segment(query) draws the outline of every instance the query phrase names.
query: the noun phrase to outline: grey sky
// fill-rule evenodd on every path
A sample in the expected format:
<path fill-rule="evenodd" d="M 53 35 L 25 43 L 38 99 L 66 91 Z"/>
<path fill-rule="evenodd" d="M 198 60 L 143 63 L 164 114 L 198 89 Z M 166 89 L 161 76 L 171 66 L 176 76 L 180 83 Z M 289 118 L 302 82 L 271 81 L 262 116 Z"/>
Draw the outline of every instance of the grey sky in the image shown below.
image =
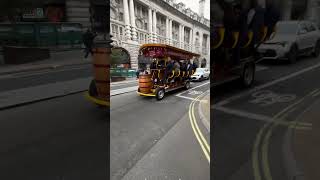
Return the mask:
<path fill-rule="evenodd" d="M 199 13 L 199 0 L 177 0 L 177 3 L 182 2 L 187 5 L 185 6 L 188 8 L 189 8 L 195 12 Z M 205 5 L 205 9 L 204 16 L 208 19 L 210 19 L 210 0 L 206 0 Z"/>

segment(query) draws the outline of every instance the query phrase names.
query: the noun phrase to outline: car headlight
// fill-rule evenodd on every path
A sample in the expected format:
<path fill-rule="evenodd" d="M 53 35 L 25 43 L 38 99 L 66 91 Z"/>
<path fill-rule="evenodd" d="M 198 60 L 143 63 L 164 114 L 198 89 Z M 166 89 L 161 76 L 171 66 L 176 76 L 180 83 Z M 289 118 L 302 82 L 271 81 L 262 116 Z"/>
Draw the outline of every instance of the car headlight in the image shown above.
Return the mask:
<path fill-rule="evenodd" d="M 287 46 L 291 44 L 288 42 L 281 42 L 281 45 L 284 47 L 289 47 Z"/>

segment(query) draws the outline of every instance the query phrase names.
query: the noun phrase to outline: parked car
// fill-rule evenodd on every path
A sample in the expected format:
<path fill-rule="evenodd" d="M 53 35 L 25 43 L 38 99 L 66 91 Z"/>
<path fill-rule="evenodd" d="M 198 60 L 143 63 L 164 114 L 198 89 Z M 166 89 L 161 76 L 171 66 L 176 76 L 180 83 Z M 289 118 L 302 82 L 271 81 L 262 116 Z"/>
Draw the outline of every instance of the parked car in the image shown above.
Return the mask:
<path fill-rule="evenodd" d="M 320 32 L 318 28 L 314 23 L 307 21 L 279 21 L 276 26 L 276 31 L 273 38 L 262 43 L 258 49 L 258 52 L 262 55 L 263 59 L 269 59 L 280 60 L 284 59 L 288 60 L 292 63 L 294 63 L 300 55 L 307 55 L 311 54 L 315 57 L 318 57 L 320 53 Z"/>
<path fill-rule="evenodd" d="M 210 72 L 208 68 L 197 68 L 195 72 L 191 77 L 191 80 L 194 81 L 200 81 L 205 80 L 210 78 Z"/>

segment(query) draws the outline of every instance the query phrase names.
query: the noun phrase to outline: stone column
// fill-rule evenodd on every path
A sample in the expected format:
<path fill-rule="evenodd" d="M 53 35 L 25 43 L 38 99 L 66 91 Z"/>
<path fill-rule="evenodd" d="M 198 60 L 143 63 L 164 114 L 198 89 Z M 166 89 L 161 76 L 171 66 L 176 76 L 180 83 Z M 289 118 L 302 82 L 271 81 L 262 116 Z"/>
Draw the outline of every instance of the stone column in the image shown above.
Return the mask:
<path fill-rule="evenodd" d="M 170 18 L 166 17 L 166 43 L 169 44 L 170 44 L 169 30 L 169 19 Z"/>
<path fill-rule="evenodd" d="M 154 8 L 153 15 L 153 38 L 155 43 L 159 43 L 157 41 L 157 20 L 156 11 Z"/>
<path fill-rule="evenodd" d="M 135 19 L 134 7 L 134 3 L 133 0 L 129 0 L 130 2 L 129 6 L 130 8 L 130 13 L 131 23 L 132 35 L 132 39 L 133 41 L 137 41 L 137 33 Z"/>
<path fill-rule="evenodd" d="M 152 32 L 153 34 L 153 29 L 152 14 L 152 10 L 149 6 L 148 13 L 148 20 L 149 18 L 148 24 L 149 38 L 149 42 L 152 43 L 153 43 L 153 37 Z"/>
<path fill-rule="evenodd" d="M 172 29 L 172 25 L 173 23 L 172 19 L 169 19 L 169 44 L 172 45 L 173 43 Z"/>
<path fill-rule="evenodd" d="M 196 33 L 197 30 L 195 28 L 193 31 L 193 49 L 195 53 L 196 49 L 196 45 L 197 47 L 196 41 L 196 36 L 197 38 Z"/>
<path fill-rule="evenodd" d="M 193 29 L 190 28 L 189 35 L 189 50 L 192 51 L 193 51 Z"/>
<path fill-rule="evenodd" d="M 128 0 L 123 0 L 124 11 L 124 15 L 125 29 L 125 36 L 127 40 L 131 40 L 131 30 L 130 26 L 129 11 L 128 4 Z"/>
<path fill-rule="evenodd" d="M 203 37 L 203 33 L 201 32 L 199 32 L 199 38 L 200 36 L 199 40 L 200 48 L 200 52 L 202 55 L 202 51 L 203 45 L 202 47 Z"/>
<path fill-rule="evenodd" d="M 184 43 L 185 45 L 184 38 L 184 31 L 185 27 L 186 26 L 182 25 L 181 36 L 181 48 L 184 49 Z"/>
<path fill-rule="evenodd" d="M 178 43 L 179 43 L 178 47 L 181 48 L 182 44 L 182 26 L 183 25 L 179 24 L 179 30 L 178 37 L 179 35 L 178 39 Z"/>

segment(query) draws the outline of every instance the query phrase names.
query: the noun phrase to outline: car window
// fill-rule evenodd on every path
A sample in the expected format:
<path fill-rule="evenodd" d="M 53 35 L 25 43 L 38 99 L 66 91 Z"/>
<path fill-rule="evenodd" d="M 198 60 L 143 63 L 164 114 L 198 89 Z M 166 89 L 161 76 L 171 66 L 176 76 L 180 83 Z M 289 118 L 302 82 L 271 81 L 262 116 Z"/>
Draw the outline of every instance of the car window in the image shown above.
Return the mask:
<path fill-rule="evenodd" d="M 278 25 L 277 23 L 276 29 L 276 33 L 279 34 L 295 34 L 297 33 L 298 25 L 294 23 L 279 23 Z"/>

